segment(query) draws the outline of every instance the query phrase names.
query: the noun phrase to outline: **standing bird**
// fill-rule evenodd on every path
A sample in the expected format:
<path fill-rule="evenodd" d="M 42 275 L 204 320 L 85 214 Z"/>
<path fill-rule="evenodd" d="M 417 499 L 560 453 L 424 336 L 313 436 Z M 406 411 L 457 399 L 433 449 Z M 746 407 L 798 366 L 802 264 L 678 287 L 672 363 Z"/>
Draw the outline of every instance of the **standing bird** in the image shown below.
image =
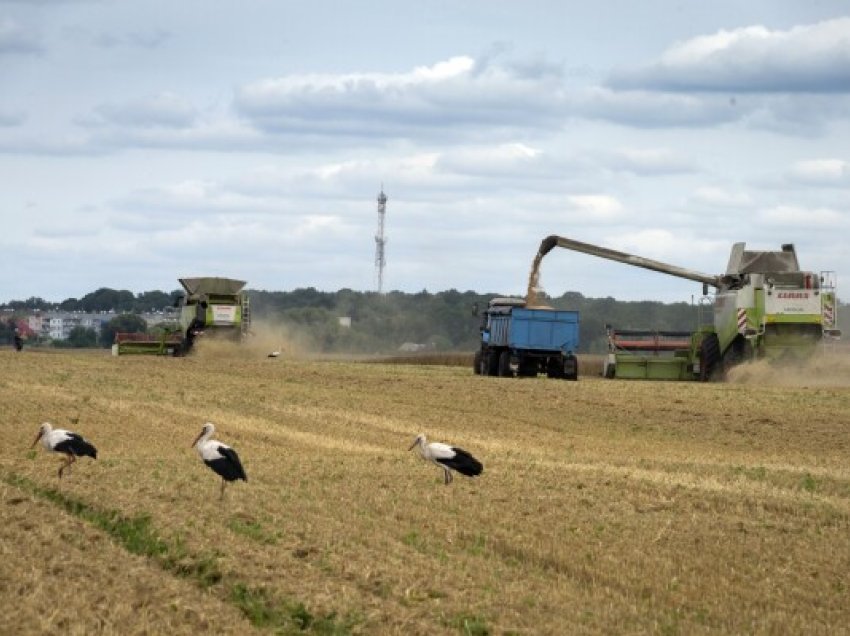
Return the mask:
<path fill-rule="evenodd" d="M 30 448 L 34 447 L 40 439 L 46 450 L 54 452 L 62 453 L 66 456 L 57 474 L 61 478 L 64 470 L 76 461 L 76 456 L 89 456 L 96 460 L 97 452 L 95 447 L 78 434 L 62 429 L 53 429 L 49 422 L 45 422 L 40 425 L 39 431 Z"/>
<path fill-rule="evenodd" d="M 453 478 L 451 469 L 470 477 L 480 475 L 483 470 L 483 465 L 468 452 L 460 448 L 437 442 L 427 443 L 425 434 L 419 434 L 415 439 L 409 450 L 418 447 L 418 451 L 422 458 L 433 462 L 444 470 L 444 483 L 447 485 L 451 483 Z"/>
<path fill-rule="evenodd" d="M 203 427 L 201 432 L 192 445 L 196 450 L 205 464 L 222 477 L 221 490 L 221 498 L 224 497 L 225 486 L 227 482 L 239 479 L 248 480 L 236 451 L 223 443 L 210 439 L 216 430 L 212 422 L 207 422 Z"/>

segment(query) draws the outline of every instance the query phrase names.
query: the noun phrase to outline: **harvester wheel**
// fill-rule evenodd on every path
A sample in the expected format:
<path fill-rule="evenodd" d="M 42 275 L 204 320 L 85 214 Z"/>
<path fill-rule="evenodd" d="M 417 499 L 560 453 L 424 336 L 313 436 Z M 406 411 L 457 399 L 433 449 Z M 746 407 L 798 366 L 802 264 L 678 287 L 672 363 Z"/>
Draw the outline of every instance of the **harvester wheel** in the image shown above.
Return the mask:
<path fill-rule="evenodd" d="M 714 378 L 722 369 L 719 341 L 716 334 L 712 333 L 706 336 L 702 341 L 699 352 L 700 364 L 700 381 L 708 381 Z"/>
<path fill-rule="evenodd" d="M 498 375 L 501 377 L 513 377 L 510 365 L 510 351 L 502 351 L 499 357 L 498 368 Z"/>
<path fill-rule="evenodd" d="M 473 365 L 473 371 L 475 375 L 481 375 L 483 371 L 483 367 L 482 362 L 483 357 L 480 350 L 474 354 Z"/>
<path fill-rule="evenodd" d="M 742 336 L 738 336 L 729 347 L 723 356 L 723 367 L 727 370 L 734 366 L 753 359 L 754 355 L 752 345 Z"/>

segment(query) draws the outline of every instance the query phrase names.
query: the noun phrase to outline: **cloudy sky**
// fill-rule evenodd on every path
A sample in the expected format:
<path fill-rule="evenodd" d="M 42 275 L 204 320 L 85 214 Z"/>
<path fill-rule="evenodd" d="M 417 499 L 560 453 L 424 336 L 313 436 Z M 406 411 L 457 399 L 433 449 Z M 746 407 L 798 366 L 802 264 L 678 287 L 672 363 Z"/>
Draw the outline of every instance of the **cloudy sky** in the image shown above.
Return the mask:
<path fill-rule="evenodd" d="M 226 1 L 222 0 L 0 0 L 0 263 L 0 301 L 38 296 L 57 301 L 105 287 L 142 291 L 176 289 L 178 277 L 212 275 L 246 279 L 253 289 L 375 290 L 376 196 L 382 185 L 387 193 L 385 289 L 522 293 L 540 240 L 554 233 L 714 274 L 724 271 L 732 242 L 745 241 L 750 249 L 773 249 L 793 241 L 804 269 L 850 272 L 850 13 L 846 0 L 613 1 L 517 0 Z M 559 249 L 544 259 L 540 283 L 551 296 L 575 290 L 590 296 L 689 301 L 700 285 Z"/>

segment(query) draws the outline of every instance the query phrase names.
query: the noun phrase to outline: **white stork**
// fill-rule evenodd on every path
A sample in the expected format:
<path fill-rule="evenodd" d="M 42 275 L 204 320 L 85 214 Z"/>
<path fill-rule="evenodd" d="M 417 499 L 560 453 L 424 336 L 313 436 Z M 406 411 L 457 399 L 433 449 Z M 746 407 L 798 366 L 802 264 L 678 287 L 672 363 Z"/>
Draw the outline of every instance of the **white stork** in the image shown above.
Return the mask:
<path fill-rule="evenodd" d="M 216 430 L 212 422 L 207 422 L 203 427 L 201 432 L 192 445 L 196 450 L 205 464 L 222 477 L 221 490 L 221 499 L 224 495 L 225 487 L 228 482 L 240 479 L 247 481 L 247 477 L 237 453 L 234 449 L 220 442 L 210 439 Z"/>
<path fill-rule="evenodd" d="M 96 460 L 97 452 L 95 447 L 78 434 L 62 429 L 54 429 L 49 422 L 45 422 L 40 425 L 39 431 L 30 448 L 34 447 L 40 439 L 46 450 L 64 454 L 65 458 L 58 472 L 60 480 L 65 468 L 70 468 L 78 456 L 89 456 Z"/>
<path fill-rule="evenodd" d="M 447 485 L 451 483 L 453 478 L 451 469 L 470 477 L 480 475 L 483 470 L 483 465 L 468 452 L 460 448 L 437 442 L 428 443 L 424 434 L 419 434 L 415 439 L 409 450 L 418 447 L 418 451 L 423 459 L 434 462 L 444 470 L 444 483 Z"/>
<path fill-rule="evenodd" d="M 280 356 L 281 354 L 280 348 L 271 352 L 266 356 L 270 358 L 275 358 Z"/>

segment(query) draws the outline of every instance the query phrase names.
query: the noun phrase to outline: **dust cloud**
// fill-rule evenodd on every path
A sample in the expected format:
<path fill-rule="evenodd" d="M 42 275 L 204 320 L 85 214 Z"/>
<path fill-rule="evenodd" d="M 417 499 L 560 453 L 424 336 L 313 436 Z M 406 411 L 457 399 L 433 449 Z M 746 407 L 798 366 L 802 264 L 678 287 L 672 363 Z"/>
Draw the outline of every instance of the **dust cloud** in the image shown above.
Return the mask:
<path fill-rule="evenodd" d="M 242 343 L 214 337 L 209 338 L 201 337 L 196 341 L 192 355 L 200 359 L 251 359 L 268 358 L 270 353 L 277 352 L 280 358 L 301 358 L 309 356 L 314 349 L 308 336 L 304 334 L 300 334 L 285 325 L 269 322 L 253 321 L 249 334 Z"/>
<path fill-rule="evenodd" d="M 727 382 L 735 384 L 805 387 L 850 387 L 850 349 L 818 352 L 807 360 L 799 362 L 770 362 L 766 360 L 760 360 L 739 365 L 729 370 L 726 376 Z"/>

